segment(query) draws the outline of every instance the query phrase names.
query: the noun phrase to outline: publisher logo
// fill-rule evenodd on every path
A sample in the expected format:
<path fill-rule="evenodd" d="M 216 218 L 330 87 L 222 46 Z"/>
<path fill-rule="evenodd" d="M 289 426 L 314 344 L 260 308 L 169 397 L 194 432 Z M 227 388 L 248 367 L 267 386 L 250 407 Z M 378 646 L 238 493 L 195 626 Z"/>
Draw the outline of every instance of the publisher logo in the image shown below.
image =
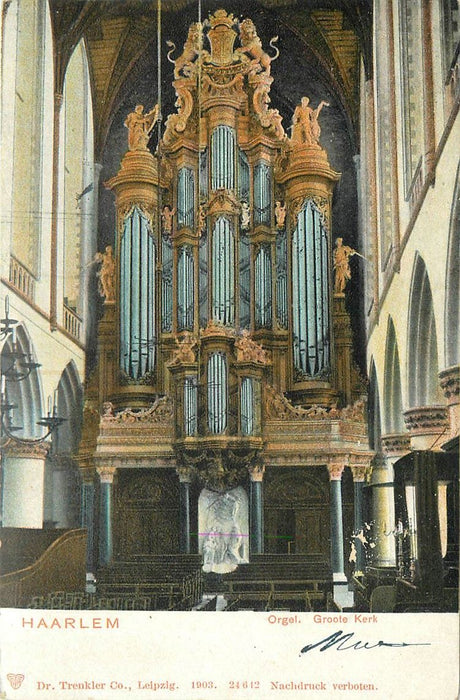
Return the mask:
<path fill-rule="evenodd" d="M 22 674 L 15 674 L 9 673 L 8 675 L 7 673 L 7 678 L 10 684 L 13 689 L 19 689 L 22 684 L 24 680 L 25 676 Z"/>

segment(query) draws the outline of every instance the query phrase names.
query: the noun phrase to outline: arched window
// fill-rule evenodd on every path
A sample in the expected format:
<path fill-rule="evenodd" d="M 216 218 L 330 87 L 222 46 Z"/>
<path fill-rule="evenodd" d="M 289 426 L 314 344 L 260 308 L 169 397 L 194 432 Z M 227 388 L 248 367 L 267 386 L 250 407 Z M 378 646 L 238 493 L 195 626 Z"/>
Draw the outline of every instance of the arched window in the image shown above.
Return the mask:
<path fill-rule="evenodd" d="M 10 281 L 33 301 L 36 293 L 36 282 L 40 277 L 42 269 L 47 269 L 48 250 L 40 243 L 49 234 L 50 215 L 42 216 L 42 212 L 50 212 L 53 123 L 53 102 L 52 91 L 44 88 L 53 82 L 53 42 L 48 3 L 37 0 L 23 2 L 13 1 L 3 6 L 2 97 L 1 111 L 2 139 L 2 162 L 4 190 L 2 194 L 3 217 L 7 224 L 2 235 L 9 234 L 11 242 L 11 264 Z"/>
<path fill-rule="evenodd" d="M 219 217 L 214 226 L 212 242 L 212 319 L 230 326 L 234 323 L 234 254 L 234 237 L 230 222 L 224 217 Z"/>
<path fill-rule="evenodd" d="M 156 347 L 155 312 L 155 279 L 156 257 L 155 245 L 149 221 L 139 208 L 135 207 L 125 218 L 120 248 L 120 366 L 128 376 L 137 380 L 154 369 Z"/>
<path fill-rule="evenodd" d="M 62 297 L 64 301 L 64 307 L 81 316 L 84 309 L 85 290 L 82 281 L 82 273 L 87 267 L 93 257 L 94 233 L 91 214 L 93 210 L 94 188 L 93 133 L 90 80 L 84 44 L 81 40 L 73 53 L 67 68 L 64 85 L 60 135 L 62 146 L 62 154 L 59 170 L 59 203 L 58 230 L 59 244 L 63 252 Z"/>
<path fill-rule="evenodd" d="M 327 233 L 320 213 L 313 200 L 307 200 L 297 217 L 297 224 L 292 241 L 292 302 L 293 324 L 294 364 L 299 374 L 309 378 L 327 375 L 330 365 L 329 314 L 328 256 Z"/>
<path fill-rule="evenodd" d="M 421 4 L 412 0 L 399 0 L 401 49 L 402 53 L 401 72 L 401 82 L 404 113 L 404 117 L 401 121 L 403 130 L 405 188 L 407 196 L 418 167 L 422 167 L 421 159 L 424 149 L 424 97 L 423 72 L 421 68 L 423 64 L 423 54 Z"/>
<path fill-rule="evenodd" d="M 430 283 L 425 264 L 421 256 L 417 254 L 415 259 L 410 296 L 409 309 L 408 361 L 408 392 L 410 407 L 414 407 L 437 404 L 440 400 L 440 394 L 438 382 L 438 358 L 436 328 Z"/>
<path fill-rule="evenodd" d="M 384 399 L 384 412 L 385 424 L 384 428 L 386 433 L 399 433 L 404 431 L 404 427 L 400 371 L 399 354 L 394 325 L 390 316 L 388 323 L 386 347 L 385 372 Z"/>
<path fill-rule="evenodd" d="M 177 323 L 179 331 L 186 330 L 193 330 L 194 316 L 194 262 L 192 246 L 186 245 L 180 247 L 178 256 L 177 283 L 178 288 L 177 293 Z"/>
<path fill-rule="evenodd" d="M 214 434 L 220 434 L 224 432 L 227 426 L 228 416 L 228 390 L 227 367 L 226 356 L 222 353 L 218 352 L 210 355 L 207 364 L 207 388 L 208 410 L 208 420 L 207 422 L 209 431 Z"/>
<path fill-rule="evenodd" d="M 212 190 L 223 189 L 234 189 L 235 185 L 235 135 L 234 131 L 230 126 L 220 125 L 214 129 L 211 138 L 211 186 Z"/>

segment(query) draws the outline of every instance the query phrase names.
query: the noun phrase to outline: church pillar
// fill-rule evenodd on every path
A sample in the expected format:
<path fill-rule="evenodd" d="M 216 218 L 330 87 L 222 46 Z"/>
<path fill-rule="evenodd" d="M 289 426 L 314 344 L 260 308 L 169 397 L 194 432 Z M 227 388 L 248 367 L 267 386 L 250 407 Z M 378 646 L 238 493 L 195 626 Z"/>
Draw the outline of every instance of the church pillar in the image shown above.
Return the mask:
<path fill-rule="evenodd" d="M 179 478 L 180 486 L 180 552 L 188 555 L 191 551 L 190 528 L 190 494 L 191 470 L 186 467 L 181 467 L 176 469 Z"/>
<path fill-rule="evenodd" d="M 374 529 L 374 536 L 373 565 L 379 567 L 396 567 L 396 547 L 394 534 L 396 529 L 395 514 L 394 479 L 394 463 L 410 450 L 410 436 L 406 434 L 388 434 L 381 437 L 382 457 L 375 463 L 372 473 L 372 500 L 373 504 L 372 517 L 375 524 Z"/>
<path fill-rule="evenodd" d="M 99 535 L 99 565 L 105 565 L 110 562 L 113 554 L 112 512 L 112 503 L 113 481 L 116 470 L 114 467 L 98 467 L 97 471 L 100 477 L 100 512 Z"/>
<path fill-rule="evenodd" d="M 3 471 L 2 497 L 3 515 L 2 527 L 33 528 L 42 528 L 44 511 L 44 484 L 45 462 L 51 443 L 41 443 L 29 445 L 12 442 L 3 449 L 2 465 Z"/>
<path fill-rule="evenodd" d="M 344 571 L 344 551 L 343 528 L 342 495 L 342 489 L 341 482 L 344 465 L 333 463 L 328 465 L 330 481 L 330 513 L 331 535 L 331 560 L 334 583 L 341 583 L 347 581 Z"/>
<path fill-rule="evenodd" d="M 446 369 L 439 373 L 440 385 L 447 405 L 449 424 L 449 433 L 447 439 L 457 436 L 460 432 L 460 366 L 458 365 Z"/>
<path fill-rule="evenodd" d="M 87 572 L 95 572 L 96 564 L 94 554 L 94 536 L 95 532 L 94 521 L 95 489 L 93 475 L 84 473 L 81 488 L 81 527 L 86 529 L 87 533 L 87 543 L 86 562 Z"/>
<path fill-rule="evenodd" d="M 362 539 L 358 536 L 364 533 L 363 500 L 363 492 L 364 484 L 367 475 L 368 467 L 361 465 L 351 465 L 350 468 L 353 476 L 354 488 L 354 526 L 356 554 L 355 575 L 362 575 L 364 571 L 366 563 L 364 545 Z"/>
<path fill-rule="evenodd" d="M 262 554 L 264 551 L 264 536 L 263 513 L 263 478 L 265 467 L 261 465 L 257 465 L 249 468 L 250 484 L 250 552 L 254 554 Z"/>

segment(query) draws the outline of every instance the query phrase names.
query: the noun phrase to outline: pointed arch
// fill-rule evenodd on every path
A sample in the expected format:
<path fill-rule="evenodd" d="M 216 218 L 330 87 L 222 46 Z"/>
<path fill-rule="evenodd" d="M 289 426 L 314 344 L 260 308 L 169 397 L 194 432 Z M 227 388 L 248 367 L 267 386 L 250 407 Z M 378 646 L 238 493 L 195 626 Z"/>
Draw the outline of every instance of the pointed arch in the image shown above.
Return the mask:
<path fill-rule="evenodd" d="M 384 429 L 385 433 L 399 433 L 404 431 L 401 381 L 399 353 L 395 329 L 391 315 L 388 319 L 385 359 L 384 386 L 384 400 L 383 404 L 384 418 Z"/>
<path fill-rule="evenodd" d="M 460 308 L 459 304 L 460 294 L 460 164 L 457 171 L 456 183 L 453 201 L 450 225 L 446 272 L 445 331 L 445 356 L 446 368 L 459 364 L 460 330 Z"/>
<path fill-rule="evenodd" d="M 83 390 L 77 367 L 72 359 L 64 369 L 60 378 L 57 389 L 57 408 L 58 416 L 65 418 L 64 422 L 53 436 L 53 451 L 59 453 L 64 453 L 74 455 L 78 449 L 81 433 L 82 416 L 83 406 Z"/>
<path fill-rule="evenodd" d="M 63 270 L 62 278 L 64 306 L 81 317 L 85 301 L 83 275 L 92 253 L 91 213 L 94 205 L 93 119 L 90 81 L 86 50 L 82 39 L 74 49 L 66 70 L 63 93 L 63 104 L 61 110 L 61 139 L 63 144 L 59 167 L 59 199 L 61 208 L 58 225 L 59 244 L 62 248 Z"/>
<path fill-rule="evenodd" d="M 10 425 L 21 428 L 14 433 L 19 438 L 37 438 L 43 434 L 43 430 L 37 425 L 37 421 L 43 416 L 41 379 L 39 368 L 34 370 L 24 379 L 17 381 L 8 378 L 8 371 L 12 364 L 11 354 L 13 350 L 13 345 L 10 336 L 4 345 L 1 355 L 1 362 L 2 374 L 6 374 L 6 392 L 7 402 L 15 406 L 9 413 Z M 27 362 L 35 359 L 35 355 L 31 339 L 24 325 L 19 325 L 16 330 L 16 352 L 20 354 L 16 362 L 19 371 L 21 371 L 21 354 Z"/>
<path fill-rule="evenodd" d="M 408 333 L 407 363 L 408 369 L 408 389 L 407 393 L 410 407 L 432 405 L 440 402 L 438 383 L 438 357 L 436 327 L 430 281 L 428 275 L 425 263 L 420 254 L 416 253 L 414 263 L 409 302 Z"/>

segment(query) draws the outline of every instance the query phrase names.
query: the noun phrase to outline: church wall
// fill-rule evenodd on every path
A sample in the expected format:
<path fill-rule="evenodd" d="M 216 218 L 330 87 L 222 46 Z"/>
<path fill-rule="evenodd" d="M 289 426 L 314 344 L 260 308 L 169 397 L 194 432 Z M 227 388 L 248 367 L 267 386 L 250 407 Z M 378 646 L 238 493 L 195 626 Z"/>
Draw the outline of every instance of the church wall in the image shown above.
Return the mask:
<path fill-rule="evenodd" d="M 451 210 L 455 189 L 458 158 L 458 145 L 460 137 L 460 121 L 458 117 L 439 161 L 435 185 L 428 192 L 419 215 L 402 253 L 399 273 L 394 276 L 385 298 L 381 302 L 378 322 L 371 331 L 367 348 L 368 358 L 374 357 L 379 384 L 383 385 L 387 325 L 389 315 L 393 317 L 401 362 L 401 379 L 404 409 L 409 407 L 408 396 L 407 362 L 409 329 L 408 324 L 410 293 L 415 256 L 417 252 L 424 260 L 430 281 L 437 335 L 438 363 L 440 371 L 446 367 L 444 340 L 445 332 L 445 308 L 446 298 L 445 279 L 448 249 Z"/>

